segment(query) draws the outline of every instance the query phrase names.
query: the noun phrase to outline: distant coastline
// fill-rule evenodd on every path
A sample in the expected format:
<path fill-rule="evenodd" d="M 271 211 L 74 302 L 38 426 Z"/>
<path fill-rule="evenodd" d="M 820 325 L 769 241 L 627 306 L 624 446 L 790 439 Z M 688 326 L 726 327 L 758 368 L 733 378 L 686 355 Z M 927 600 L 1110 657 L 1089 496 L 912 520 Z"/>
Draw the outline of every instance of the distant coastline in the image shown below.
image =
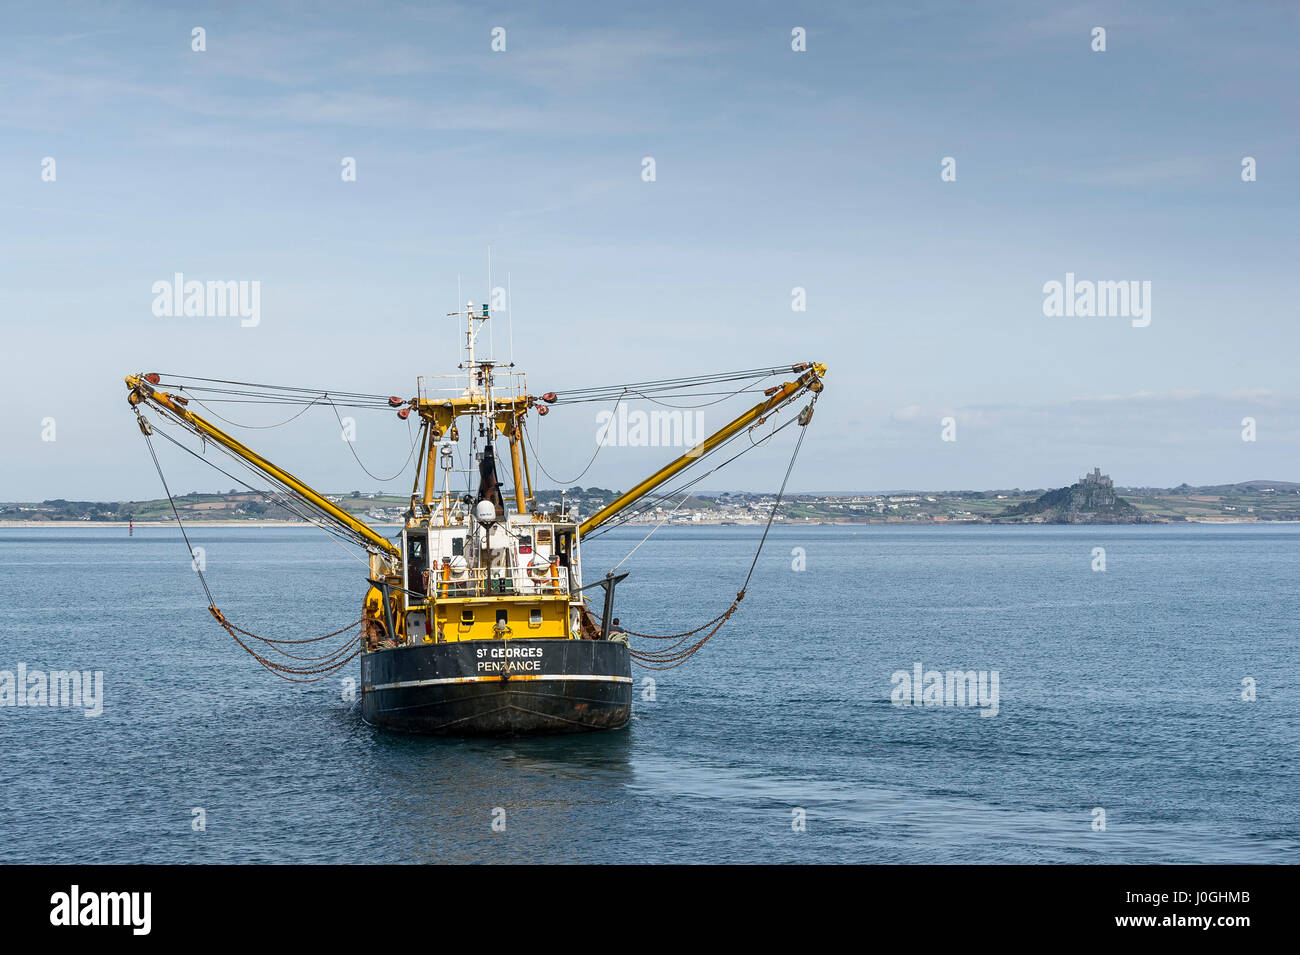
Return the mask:
<path fill-rule="evenodd" d="M 1300 482 L 1250 481 L 1226 485 L 1169 488 L 1119 487 L 1096 467 L 1073 484 L 1053 489 L 788 493 L 778 502 L 774 493 L 700 492 L 679 501 L 650 500 L 633 503 L 624 514 L 627 526 L 749 526 L 766 524 L 777 506 L 776 525 L 828 525 L 1033 524 L 1246 523 L 1300 523 Z M 141 527 L 173 525 L 173 507 L 184 523 L 248 527 L 311 526 L 286 509 L 252 491 L 190 492 L 174 499 L 106 502 L 57 500 L 0 503 L 0 526 L 126 526 L 129 520 Z M 410 507 L 410 496 L 376 492 L 351 491 L 324 496 L 358 520 L 373 526 L 401 526 Z M 605 487 L 537 489 L 534 506 L 546 512 L 567 508 L 588 516 L 606 507 L 622 493 Z"/>
<path fill-rule="evenodd" d="M 1024 527 L 1098 526 L 1094 524 L 1055 522 L 1010 522 L 984 519 L 955 521 L 845 520 L 841 521 L 802 519 L 775 521 L 773 527 L 789 526 L 895 527 L 1017 526 Z M 46 520 L 42 521 L 0 521 L 0 528 L 115 528 L 128 529 L 129 523 L 113 521 Z M 304 521 L 230 520 L 204 520 L 186 523 L 186 527 L 306 528 L 315 526 Z M 1274 525 L 1300 524 L 1300 520 L 1245 518 L 1191 518 L 1181 521 L 1152 521 L 1151 525 L 1179 526 L 1184 524 L 1215 525 L 1237 524 Z M 705 528 L 732 527 L 763 527 L 765 522 L 738 523 L 733 521 L 720 522 L 695 521 L 668 525 L 672 527 Z M 175 527 L 176 521 L 136 521 L 134 528 Z M 655 526 L 653 522 L 629 523 L 623 526 L 635 529 Z M 371 526 L 401 528 L 397 523 L 376 523 Z M 1105 526 L 1126 526 L 1117 524 L 1109 524 Z"/>

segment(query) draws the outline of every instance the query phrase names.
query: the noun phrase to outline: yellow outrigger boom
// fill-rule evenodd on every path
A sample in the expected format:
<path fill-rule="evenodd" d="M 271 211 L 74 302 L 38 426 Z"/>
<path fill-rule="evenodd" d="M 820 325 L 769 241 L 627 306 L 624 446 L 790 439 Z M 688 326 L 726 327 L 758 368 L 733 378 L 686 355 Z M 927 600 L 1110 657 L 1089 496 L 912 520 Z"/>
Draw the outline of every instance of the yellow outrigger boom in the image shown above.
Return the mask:
<path fill-rule="evenodd" d="M 126 376 L 125 383 L 131 390 L 128 400 L 133 407 L 148 402 L 178 418 L 197 433 L 212 440 L 259 470 L 285 485 L 338 523 L 367 541 L 372 547 L 389 557 L 400 561 L 402 555 L 400 549 L 373 529 L 336 505 L 304 482 L 270 462 L 200 416 L 191 412 L 174 396 L 156 389 L 142 376 Z"/>
<path fill-rule="evenodd" d="M 770 397 L 742 414 L 713 434 L 593 514 L 579 525 L 579 538 L 583 537 L 609 520 L 624 509 L 715 449 L 750 424 L 795 399 L 806 390 L 818 394 L 824 388 L 821 380 L 827 370 L 825 364 L 814 363 L 804 366 L 793 366 L 792 370 L 804 372 L 799 378 L 778 387 Z"/>

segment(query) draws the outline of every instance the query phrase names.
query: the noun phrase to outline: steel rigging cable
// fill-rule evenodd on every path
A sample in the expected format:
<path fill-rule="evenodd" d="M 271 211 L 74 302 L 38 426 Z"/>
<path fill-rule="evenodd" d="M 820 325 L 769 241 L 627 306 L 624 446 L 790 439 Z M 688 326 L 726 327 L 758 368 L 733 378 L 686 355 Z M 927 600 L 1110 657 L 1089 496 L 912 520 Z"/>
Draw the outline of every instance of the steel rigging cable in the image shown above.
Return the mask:
<path fill-rule="evenodd" d="M 152 442 L 153 428 L 137 408 L 138 423 L 192 561 L 192 566 L 198 575 L 208 601 L 208 609 L 214 618 L 246 652 L 267 670 L 290 682 L 317 682 L 327 678 L 341 669 L 361 653 L 360 635 L 350 639 L 335 649 L 316 657 L 306 657 L 293 654 L 283 649 L 281 645 L 297 645 L 317 642 L 343 634 L 362 624 L 362 618 L 335 632 L 318 637 L 301 640 L 277 640 L 260 636 L 230 623 L 216 606 L 203 568 L 200 564 L 168 485 Z M 257 651 L 240 636 L 259 641 L 272 650 L 290 659 L 311 664 L 307 667 L 281 663 Z"/>
<path fill-rule="evenodd" d="M 677 634 L 662 636 L 626 631 L 630 636 L 661 640 L 676 640 L 671 646 L 658 650 L 642 650 L 629 648 L 633 661 L 644 669 L 663 670 L 675 668 L 697 652 L 713 637 L 738 609 L 745 596 L 774 519 L 782 500 L 806 433 L 806 426 L 811 420 L 816 397 L 801 411 L 798 417 L 787 424 L 798 423 L 801 429 L 781 486 L 769 515 L 766 525 L 745 580 L 730 607 L 720 615 L 692 630 Z M 711 626 L 709 632 L 696 642 L 683 646 L 687 639 Z"/>

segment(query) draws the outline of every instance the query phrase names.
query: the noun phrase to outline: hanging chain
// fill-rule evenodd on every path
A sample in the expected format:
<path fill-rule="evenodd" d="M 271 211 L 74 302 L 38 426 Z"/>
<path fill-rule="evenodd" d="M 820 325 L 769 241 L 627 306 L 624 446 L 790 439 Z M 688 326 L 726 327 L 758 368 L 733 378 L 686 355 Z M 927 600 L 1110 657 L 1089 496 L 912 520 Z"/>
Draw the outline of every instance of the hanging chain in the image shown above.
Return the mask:
<path fill-rule="evenodd" d="M 677 640 L 667 648 L 648 650 L 631 650 L 632 660 L 644 669 L 665 670 L 674 668 L 696 653 L 714 636 L 738 609 L 745 596 L 775 517 L 781 503 L 810 422 L 816 400 L 815 396 L 800 413 L 797 420 L 800 431 L 781 486 L 775 500 L 746 578 L 730 607 L 720 615 L 690 631 L 666 636 L 645 634 L 627 631 L 628 635 L 656 640 Z M 683 646 L 690 637 L 710 627 L 709 633 L 696 642 Z"/>
<path fill-rule="evenodd" d="M 145 440 L 177 524 L 191 557 L 191 564 L 198 576 L 208 601 L 208 610 L 220 626 L 265 669 L 290 682 L 317 682 L 327 678 L 344 667 L 361 653 L 360 635 L 347 641 L 335 649 L 316 657 L 295 655 L 283 649 L 281 645 L 297 645 L 315 643 L 346 633 L 361 624 L 364 617 L 335 632 L 318 637 L 299 640 L 275 639 L 259 636 L 230 623 L 216 606 L 204 570 L 200 565 L 163 472 L 152 441 L 153 427 L 136 407 L 138 425 Z M 241 636 L 261 642 L 280 655 L 310 666 L 298 666 L 278 662 L 260 653 L 243 640 Z"/>

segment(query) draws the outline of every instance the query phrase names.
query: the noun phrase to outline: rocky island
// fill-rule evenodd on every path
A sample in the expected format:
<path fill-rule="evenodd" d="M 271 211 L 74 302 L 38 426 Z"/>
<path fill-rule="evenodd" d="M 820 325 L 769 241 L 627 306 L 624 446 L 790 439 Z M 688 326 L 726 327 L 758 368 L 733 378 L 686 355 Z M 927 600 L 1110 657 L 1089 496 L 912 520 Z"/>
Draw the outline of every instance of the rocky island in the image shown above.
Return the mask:
<path fill-rule="evenodd" d="M 990 519 L 996 523 L 1118 524 L 1155 523 L 1154 519 L 1146 515 L 1134 505 L 1116 494 L 1112 479 L 1095 467 L 1093 473 L 1085 475 L 1074 485 L 1047 491 L 1035 499 L 1012 506 Z"/>

